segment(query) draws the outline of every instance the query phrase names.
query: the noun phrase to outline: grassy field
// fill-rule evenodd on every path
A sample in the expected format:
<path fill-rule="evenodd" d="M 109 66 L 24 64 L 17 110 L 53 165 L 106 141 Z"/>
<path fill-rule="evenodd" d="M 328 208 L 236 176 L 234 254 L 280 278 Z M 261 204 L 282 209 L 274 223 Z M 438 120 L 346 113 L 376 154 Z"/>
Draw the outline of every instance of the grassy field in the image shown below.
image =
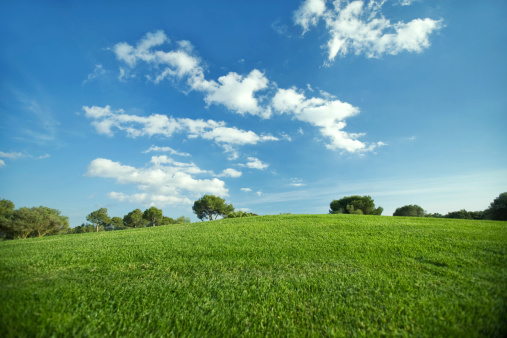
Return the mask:
<path fill-rule="evenodd" d="M 0 247 L 0 336 L 127 336 L 137 337 L 160 336 L 344 336 L 385 335 L 458 337 L 507 336 L 507 222 L 344 215 L 284 215 L 258 217 L 119 231 L 60 236 L 1 242 Z"/>

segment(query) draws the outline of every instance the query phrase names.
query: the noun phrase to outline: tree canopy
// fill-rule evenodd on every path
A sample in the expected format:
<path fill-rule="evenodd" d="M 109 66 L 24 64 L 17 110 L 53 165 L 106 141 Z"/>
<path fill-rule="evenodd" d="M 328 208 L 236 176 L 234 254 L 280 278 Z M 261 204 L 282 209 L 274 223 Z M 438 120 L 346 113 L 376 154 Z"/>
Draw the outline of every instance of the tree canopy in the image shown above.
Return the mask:
<path fill-rule="evenodd" d="M 356 195 L 352 196 L 344 197 L 338 200 L 333 200 L 330 204 L 330 209 L 329 213 L 334 214 L 353 214 L 376 215 L 381 215 L 383 208 L 381 207 L 375 208 L 374 200 L 369 196 L 361 196 Z"/>
<path fill-rule="evenodd" d="M 400 216 L 419 217 L 424 217 L 426 214 L 423 208 L 418 205 L 406 205 L 404 206 L 396 209 L 394 213 L 393 212 L 393 216 Z"/>
<path fill-rule="evenodd" d="M 485 217 L 494 220 L 498 220 L 507 221 L 507 192 L 503 192 L 505 193 L 502 193 L 496 198 L 494 200 L 490 205 L 485 211 Z"/>
<path fill-rule="evenodd" d="M 213 195 L 205 195 L 198 200 L 194 202 L 192 209 L 197 216 L 200 220 L 209 219 L 210 221 L 217 218 L 219 216 L 225 217 L 230 213 L 234 212 L 234 208 L 232 204 L 226 204 L 224 199 Z"/>
<path fill-rule="evenodd" d="M 108 212 L 107 208 L 101 208 L 95 211 L 94 211 L 87 216 L 86 219 L 96 227 L 96 231 L 98 232 L 100 227 L 104 228 L 105 229 L 111 222 L 111 220 L 107 213 Z"/>
<path fill-rule="evenodd" d="M 37 237 L 42 237 L 46 235 L 54 235 L 66 232 L 69 227 L 68 217 L 62 216 L 59 210 L 41 206 L 29 208 L 25 207 L 15 210 L 13 202 L 6 200 L 0 200 L 0 233 L 1 237 L 12 239 L 18 238 Z"/>
<path fill-rule="evenodd" d="M 156 226 L 157 224 L 160 225 L 163 219 L 163 214 L 162 210 L 155 207 L 149 207 L 151 208 L 145 210 L 143 214 L 143 218 L 151 224 L 151 226 Z"/>

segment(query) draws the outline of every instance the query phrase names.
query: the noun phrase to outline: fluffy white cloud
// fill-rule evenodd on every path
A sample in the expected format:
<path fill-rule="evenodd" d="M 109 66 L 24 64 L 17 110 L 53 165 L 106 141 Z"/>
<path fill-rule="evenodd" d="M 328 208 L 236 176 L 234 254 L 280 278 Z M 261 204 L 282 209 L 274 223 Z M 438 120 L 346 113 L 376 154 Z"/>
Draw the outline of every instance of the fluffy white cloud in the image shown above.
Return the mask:
<path fill-rule="evenodd" d="M 242 176 L 242 172 L 231 168 L 226 168 L 228 169 L 223 170 L 221 174 L 217 176 L 222 177 L 227 177 L 236 178 Z"/>
<path fill-rule="evenodd" d="M 119 192 L 111 192 L 108 197 L 122 201 L 130 201 L 134 202 L 161 206 L 171 204 L 191 204 L 191 199 L 206 193 L 224 197 L 228 195 L 228 191 L 225 187 L 225 183 L 217 178 L 207 179 L 196 179 L 191 175 L 200 174 L 208 174 L 209 172 L 200 169 L 192 163 L 188 164 L 176 162 L 165 156 L 152 157 L 151 166 L 141 168 L 137 168 L 119 163 L 108 159 L 100 158 L 93 160 L 88 167 L 87 176 L 94 177 L 110 178 L 115 180 L 118 184 L 136 185 L 140 192 L 135 194 L 129 195 Z"/>
<path fill-rule="evenodd" d="M 310 26 L 315 26 L 323 15 L 326 10 L 326 0 L 306 0 L 301 6 L 294 14 L 294 22 L 302 26 L 304 32 L 308 31 Z"/>
<path fill-rule="evenodd" d="M 242 188 L 239 190 L 246 192 L 250 192 L 253 190 L 250 188 Z"/>
<path fill-rule="evenodd" d="M 178 41 L 178 49 L 167 52 L 158 47 L 169 41 L 162 31 L 147 34 L 135 47 L 124 43 L 116 44 L 115 51 L 118 58 L 132 67 L 140 60 L 152 65 L 154 70 L 159 72 L 155 77 L 155 83 L 167 78 L 184 79 L 191 90 L 202 92 L 206 103 L 222 105 L 235 113 L 257 115 L 263 118 L 271 118 L 273 111 L 291 114 L 297 119 L 311 124 L 319 128 L 322 135 L 330 141 L 326 145 L 329 149 L 353 152 L 362 152 L 373 149 L 380 144 L 368 145 L 356 139 L 364 134 L 343 131 L 346 126 L 345 119 L 359 113 L 359 109 L 348 103 L 337 100 L 331 95 L 321 91 L 319 97 L 306 98 L 304 92 L 294 89 L 278 89 L 275 93 L 276 84 L 270 82 L 263 73 L 255 69 L 245 76 L 232 72 L 215 80 L 206 80 L 200 59 L 192 55 L 193 47 L 189 41 Z M 294 17 L 297 23 L 307 30 L 321 19 L 325 20 L 333 38 L 329 41 L 330 59 L 352 47 L 358 53 L 375 42 L 375 48 L 383 53 L 403 49 L 414 51 L 421 46 L 426 45 L 427 37 L 424 33 L 425 27 L 433 22 L 432 20 L 415 20 L 407 24 L 390 25 L 397 30 L 398 34 L 383 34 L 383 29 L 388 27 L 391 23 L 378 14 L 384 2 L 371 1 L 365 6 L 362 1 L 352 1 L 342 8 L 343 3 L 336 0 L 334 9 L 328 9 L 324 0 L 309 0 L 304 2 Z M 107 105 L 105 108 L 85 107 L 88 117 L 95 119 L 92 123 L 99 133 L 112 136 L 114 128 L 125 131 L 131 137 L 160 134 L 169 137 L 175 132 L 187 132 L 189 138 L 201 138 L 211 140 L 220 145 L 231 154 L 230 159 L 235 161 L 239 156 L 235 146 L 268 141 L 278 141 L 277 136 L 265 135 L 226 126 L 224 122 L 169 118 L 163 115 L 153 115 L 146 117 L 127 115 L 122 111 L 112 112 Z M 344 43 L 338 34 L 342 31 L 346 33 Z M 261 100 L 259 94 L 263 91 L 267 91 L 263 96 L 266 100 Z M 366 21 L 362 21 L 367 13 L 370 18 Z M 314 91 L 309 84 L 308 91 Z M 372 42 L 364 45 L 364 40 Z M 372 35 L 376 28 L 378 32 Z"/>
<path fill-rule="evenodd" d="M 268 167 L 269 165 L 254 157 L 249 157 L 247 158 L 248 162 L 244 164 L 239 164 L 240 166 L 249 168 L 253 169 L 257 169 L 262 170 Z"/>
<path fill-rule="evenodd" d="M 6 164 L 4 163 L 6 162 L 0 159 L 0 168 L 5 166 Z"/>
<path fill-rule="evenodd" d="M 161 30 L 154 33 L 149 33 L 134 47 L 125 42 L 118 43 L 112 48 L 118 60 L 125 62 L 132 68 L 141 60 L 153 66 L 154 75 L 147 76 L 157 84 L 166 79 L 185 79 L 191 90 L 202 92 L 206 103 L 223 105 L 235 113 L 258 115 L 265 118 L 269 117 L 270 111 L 260 107 L 256 93 L 267 88 L 270 83 L 263 73 L 256 69 L 252 70 L 246 77 L 233 72 L 218 78 L 218 82 L 213 80 L 206 80 L 204 70 L 200 59 L 193 55 L 193 45 L 188 41 L 179 41 L 177 50 L 164 51 L 153 47 L 158 47 L 170 41 Z M 120 68 L 120 79 L 127 79 L 127 72 L 124 68 Z"/>
<path fill-rule="evenodd" d="M 278 141 L 279 139 L 271 135 L 259 135 L 251 131 L 247 131 L 232 127 L 227 127 L 225 122 L 218 122 L 211 120 L 206 121 L 202 120 L 194 120 L 186 118 L 180 118 L 176 119 L 165 115 L 155 114 L 146 117 L 126 114 L 123 110 L 112 110 L 110 106 L 102 107 L 91 106 L 93 107 L 84 106 L 85 116 L 93 120 L 92 123 L 98 133 L 110 136 L 114 135 L 114 128 L 126 132 L 128 136 L 133 138 L 143 136 L 148 136 L 161 135 L 166 137 L 170 137 L 177 132 L 186 132 L 189 138 L 195 138 L 200 137 L 204 139 L 211 140 L 220 145 L 233 146 L 251 144 L 256 144 L 260 142 L 273 141 Z M 155 150 L 160 151 L 162 148 L 150 148 L 151 152 Z"/>
<path fill-rule="evenodd" d="M 312 26 L 316 25 L 320 19 L 324 20 L 330 37 L 327 44 L 329 62 L 333 61 L 337 55 L 343 56 L 351 52 L 357 54 L 364 54 L 369 58 L 381 56 L 385 54 L 395 55 L 403 51 L 414 52 L 419 52 L 430 46 L 429 36 L 435 31 L 443 27 L 442 20 L 424 19 L 415 19 L 407 23 L 402 22 L 392 23 L 382 15 L 381 9 L 385 1 L 370 0 L 366 5 L 364 1 L 355 1 L 347 2 L 338 0 L 333 2 L 333 7 L 323 9 L 322 6 L 326 6 L 323 1 L 315 0 L 306 0 L 295 13 L 294 22 L 301 26 L 304 33 Z M 400 4 L 405 5 L 411 4 L 412 0 L 402 0 Z"/>
<path fill-rule="evenodd" d="M 272 105 L 275 110 L 281 113 L 291 114 L 297 119 L 301 121 L 307 122 L 319 128 L 322 135 L 326 137 L 329 141 L 326 145 L 327 148 L 333 150 L 344 150 L 350 152 L 359 152 L 370 151 L 380 144 L 372 145 L 368 145 L 356 139 L 364 134 L 349 133 L 343 130 L 346 126 L 345 119 L 353 116 L 359 114 L 359 109 L 353 106 L 348 103 L 335 100 L 331 97 L 325 98 L 315 97 L 307 99 L 303 92 L 299 92 L 294 88 L 289 89 L 279 89 L 272 100 Z"/>
<path fill-rule="evenodd" d="M 207 94 L 204 100 L 209 104 L 222 104 L 229 109 L 241 114 L 249 113 L 255 115 L 259 115 L 265 117 L 269 117 L 269 112 L 259 107 L 258 100 L 255 96 L 255 93 L 268 87 L 269 80 L 259 70 L 254 69 L 245 77 L 233 72 L 219 78 L 217 83 L 213 81 L 211 88 L 207 90 Z"/>

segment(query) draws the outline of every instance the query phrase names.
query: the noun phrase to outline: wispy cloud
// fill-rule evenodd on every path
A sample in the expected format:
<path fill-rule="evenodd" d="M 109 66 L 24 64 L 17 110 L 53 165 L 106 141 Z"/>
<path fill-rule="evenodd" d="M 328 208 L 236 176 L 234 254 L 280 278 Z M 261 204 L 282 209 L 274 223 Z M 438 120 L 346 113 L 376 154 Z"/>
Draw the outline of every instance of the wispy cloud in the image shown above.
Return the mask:
<path fill-rule="evenodd" d="M 84 84 L 88 83 L 96 79 L 105 74 L 105 70 L 101 64 L 97 64 L 92 72 L 93 73 L 88 74 L 87 78 L 83 81 L 83 85 Z"/>
<path fill-rule="evenodd" d="M 381 11 L 385 1 L 371 0 L 367 2 L 359 1 L 336 1 L 329 8 L 324 0 L 306 0 L 294 14 L 294 22 L 302 27 L 304 33 L 317 24 L 321 19 L 325 22 L 330 38 L 327 43 L 326 47 L 328 51 L 328 64 L 334 61 L 337 55 L 344 56 L 349 53 L 362 54 L 369 58 L 378 58 L 385 54 L 395 55 L 405 51 L 419 53 L 430 46 L 429 36 L 443 27 L 443 21 L 428 18 L 422 19 L 418 18 L 406 23 L 402 22 L 393 23 L 383 15 Z M 414 0 L 400 0 L 399 5 L 410 5 Z"/>
<path fill-rule="evenodd" d="M 30 159 L 38 159 L 38 160 L 50 158 L 50 154 L 47 154 L 36 156 L 31 155 L 26 153 L 16 152 L 6 152 L 0 151 L 0 159 L 3 158 L 11 160 L 15 160 L 23 158 Z M 2 167 L 6 166 L 6 164 L 4 160 L 0 160 L 0 167 Z"/>
<path fill-rule="evenodd" d="M 188 153 L 185 153 L 179 152 L 171 148 L 166 146 L 162 147 L 152 145 L 150 148 L 145 151 L 143 151 L 143 153 L 156 152 L 167 152 L 172 155 L 183 156 L 192 156 Z"/>

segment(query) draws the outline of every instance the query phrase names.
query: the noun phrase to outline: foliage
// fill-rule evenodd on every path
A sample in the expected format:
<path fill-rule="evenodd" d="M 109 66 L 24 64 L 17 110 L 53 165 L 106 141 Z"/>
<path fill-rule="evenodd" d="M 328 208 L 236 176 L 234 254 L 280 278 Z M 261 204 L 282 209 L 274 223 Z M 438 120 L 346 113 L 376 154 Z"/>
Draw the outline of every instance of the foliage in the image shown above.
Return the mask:
<path fill-rule="evenodd" d="M 186 224 L 191 223 L 191 222 L 189 217 L 181 216 L 177 218 L 175 224 Z"/>
<path fill-rule="evenodd" d="M 202 198 L 194 202 L 192 209 L 199 219 L 203 220 L 207 217 L 210 221 L 220 216 L 224 217 L 227 215 L 234 212 L 234 208 L 232 204 L 226 204 L 224 199 L 221 198 L 214 195 L 204 195 Z"/>
<path fill-rule="evenodd" d="M 257 214 L 246 212 L 240 210 L 238 211 L 229 213 L 225 218 L 238 218 L 247 217 L 258 216 Z"/>
<path fill-rule="evenodd" d="M 464 219 L 472 219 L 472 217 L 468 211 L 464 209 L 460 209 L 462 210 L 450 212 L 444 216 L 445 218 Z"/>
<path fill-rule="evenodd" d="M 501 222 L 427 218 L 371 217 L 344 215 L 282 215 L 220 220 L 203 226 L 197 223 L 182 227 L 152 227 L 120 232 L 92 233 L 85 236 L 70 236 L 33 238 L 27 246 L 15 241 L 0 242 L 0 336 L 5 337 L 82 337 L 117 336 L 121 337 L 170 336 L 231 336 L 352 337 L 359 336 L 444 337 L 506 337 L 505 305 L 507 301 L 507 231 Z"/>
<path fill-rule="evenodd" d="M 122 218 L 118 217 L 114 216 L 116 217 L 112 217 L 111 220 L 110 226 L 111 230 L 122 230 L 125 228 L 124 223 Z"/>
<path fill-rule="evenodd" d="M 163 211 L 155 207 L 149 207 L 151 208 L 145 210 L 143 214 L 143 218 L 152 226 L 160 225 L 163 219 Z"/>
<path fill-rule="evenodd" d="M 68 234 L 75 234 L 84 233 L 95 232 L 96 230 L 94 225 L 85 223 L 82 223 L 82 224 L 73 228 L 68 229 Z"/>
<path fill-rule="evenodd" d="M 101 208 L 89 214 L 86 218 L 88 222 L 92 223 L 95 227 L 97 233 L 100 229 L 104 230 L 111 222 L 111 220 L 107 213 L 109 213 L 108 212 L 107 208 Z"/>
<path fill-rule="evenodd" d="M 404 206 L 396 209 L 394 213 L 393 212 L 393 216 L 400 216 L 419 217 L 425 217 L 426 213 L 423 208 L 418 205 L 406 205 Z"/>
<path fill-rule="evenodd" d="M 505 193 L 502 193 L 496 198 L 494 200 L 490 205 L 485 211 L 485 217 L 489 219 L 496 220 L 507 221 L 507 192 L 503 192 Z"/>
<path fill-rule="evenodd" d="M 374 200 L 369 196 L 359 196 L 355 195 L 351 196 L 345 197 L 339 200 L 333 200 L 330 204 L 330 209 L 329 213 L 334 214 L 353 214 L 376 215 L 381 215 L 383 210 L 382 207 L 375 208 Z"/>
<path fill-rule="evenodd" d="M 6 200 L 2 200 L 0 213 L 0 228 L 3 237 L 10 239 L 25 239 L 29 237 L 42 237 L 46 235 L 52 235 L 65 233 L 69 226 L 68 217 L 61 215 L 59 210 L 41 206 L 29 208 L 25 207 L 15 210 L 12 202 Z"/>
<path fill-rule="evenodd" d="M 147 222 L 143 217 L 143 212 L 139 209 L 135 209 L 124 216 L 123 220 L 126 227 L 133 228 L 140 228 L 146 226 Z"/>

